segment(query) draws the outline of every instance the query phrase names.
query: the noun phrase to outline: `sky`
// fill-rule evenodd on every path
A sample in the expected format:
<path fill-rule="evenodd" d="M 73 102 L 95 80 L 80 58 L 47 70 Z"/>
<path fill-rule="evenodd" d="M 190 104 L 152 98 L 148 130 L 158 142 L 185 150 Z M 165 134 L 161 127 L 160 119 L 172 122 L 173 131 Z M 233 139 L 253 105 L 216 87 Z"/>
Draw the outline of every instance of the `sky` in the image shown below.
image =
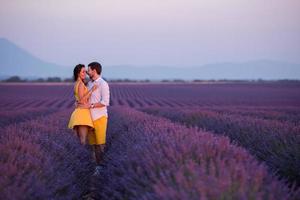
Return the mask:
<path fill-rule="evenodd" d="M 8 39 L 34 55 L 46 61 L 68 66 L 78 63 L 87 63 L 95 59 L 106 65 L 124 65 L 147 66 L 155 65 L 183 67 L 188 66 L 197 66 L 211 63 L 234 62 L 244 62 L 254 60 L 266 59 L 300 63 L 300 0 L 174 0 L 40 0 L 0 0 L 0 37 Z"/>

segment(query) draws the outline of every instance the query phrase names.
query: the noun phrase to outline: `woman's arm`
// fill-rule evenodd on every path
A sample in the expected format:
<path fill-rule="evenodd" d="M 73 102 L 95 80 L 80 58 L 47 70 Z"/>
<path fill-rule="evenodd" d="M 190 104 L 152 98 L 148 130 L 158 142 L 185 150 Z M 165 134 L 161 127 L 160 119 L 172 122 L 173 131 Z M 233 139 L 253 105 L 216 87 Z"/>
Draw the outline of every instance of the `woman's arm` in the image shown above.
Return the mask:
<path fill-rule="evenodd" d="M 84 92 L 84 87 L 83 83 L 79 83 L 78 89 L 78 93 L 79 99 L 78 103 L 82 104 L 86 103 L 86 102 L 91 95 L 94 90 L 97 89 L 97 86 L 93 86 L 93 88 L 87 92 Z"/>

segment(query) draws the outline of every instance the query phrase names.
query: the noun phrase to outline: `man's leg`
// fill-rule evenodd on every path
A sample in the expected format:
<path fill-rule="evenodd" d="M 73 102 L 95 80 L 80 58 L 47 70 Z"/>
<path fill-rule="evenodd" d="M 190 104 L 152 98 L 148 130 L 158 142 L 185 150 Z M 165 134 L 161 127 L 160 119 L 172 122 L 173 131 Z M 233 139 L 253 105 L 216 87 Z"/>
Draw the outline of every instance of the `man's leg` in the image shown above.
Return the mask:
<path fill-rule="evenodd" d="M 94 129 L 90 129 L 88 133 L 87 140 L 88 138 L 88 142 L 91 148 L 92 157 L 96 162 L 96 155 L 94 146 L 95 140 L 95 131 Z"/>
<path fill-rule="evenodd" d="M 101 145 L 93 145 L 94 147 L 95 156 L 97 165 L 100 165 L 102 162 L 103 158 L 103 154 L 104 152 L 102 150 Z"/>
<path fill-rule="evenodd" d="M 107 119 L 107 117 L 101 117 L 100 119 L 93 121 L 95 130 L 94 134 L 89 136 L 89 143 L 94 145 L 93 146 L 96 162 L 98 165 L 103 161 L 103 157 L 105 145 L 106 137 Z"/>
<path fill-rule="evenodd" d="M 103 153 L 104 153 L 105 148 L 105 144 L 101 144 L 100 146 Z"/>

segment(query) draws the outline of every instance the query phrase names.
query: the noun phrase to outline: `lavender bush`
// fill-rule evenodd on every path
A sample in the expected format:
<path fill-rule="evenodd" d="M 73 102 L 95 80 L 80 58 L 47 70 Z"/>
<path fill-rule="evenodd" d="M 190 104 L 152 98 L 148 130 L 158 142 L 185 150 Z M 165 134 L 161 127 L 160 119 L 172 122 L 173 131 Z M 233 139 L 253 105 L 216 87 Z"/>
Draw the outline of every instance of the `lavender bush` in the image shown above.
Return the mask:
<path fill-rule="evenodd" d="M 287 106 L 276 106 L 278 107 L 266 106 L 261 107 L 255 106 L 249 106 L 243 105 L 245 106 L 208 106 L 194 107 L 196 108 L 189 107 L 189 109 L 194 109 L 199 110 L 200 108 L 202 112 L 205 111 L 211 111 L 216 112 L 220 114 L 232 115 L 236 115 L 237 117 L 242 116 L 253 117 L 251 118 L 270 120 L 276 120 L 282 122 L 288 123 L 292 123 L 294 125 L 300 125 L 300 109 L 299 107 Z"/>
<path fill-rule="evenodd" d="M 116 105 L 121 105 L 120 102 L 124 103 L 129 106 L 140 107 L 138 103 L 131 105 L 125 101 L 128 99 L 132 101 L 137 99 L 142 100 L 143 106 L 141 107 L 146 107 L 150 104 L 163 107 L 173 107 L 208 106 L 242 106 L 244 105 L 257 107 L 262 106 L 273 106 L 271 107 L 291 106 L 300 108 L 300 84 L 254 84 L 250 83 L 212 84 L 184 84 L 180 83 L 178 84 L 111 84 L 111 96 Z"/>
<path fill-rule="evenodd" d="M 24 108 L 26 109 L 14 110 L 2 110 L 0 113 L 0 127 L 3 127 L 10 124 L 14 123 L 18 123 L 24 121 L 41 117 L 52 113 L 56 111 L 55 109 L 51 109 L 31 108 Z"/>
<path fill-rule="evenodd" d="M 87 149 L 82 147 L 72 133 L 66 129 L 67 120 L 69 116 L 69 111 L 63 111 L 46 117 L 21 123 L 8 126 L 1 130 L 0 143 L 0 170 L 1 174 L 0 185 L 0 193 L 1 199 L 78 199 L 89 190 L 89 183 L 94 164 Z"/>
<path fill-rule="evenodd" d="M 158 106 L 164 117 L 169 117 L 172 121 L 203 128 L 228 136 L 234 142 L 247 148 L 239 148 L 231 144 L 226 137 L 214 136 L 210 133 L 183 126 L 158 117 L 150 116 L 129 109 L 117 108 L 112 110 L 109 120 L 108 142 L 106 151 L 104 169 L 101 177 L 91 179 L 96 188 L 95 192 L 97 199 L 271 199 L 296 199 L 299 192 L 288 189 L 284 181 L 278 181 L 246 151 L 250 152 L 269 166 L 273 171 L 292 182 L 299 179 L 299 124 L 300 118 L 299 111 L 300 101 L 299 84 L 253 84 L 249 83 L 235 84 L 115 84 L 110 84 L 112 108 L 119 105 L 137 108 L 144 108 Z M 89 181 L 93 164 L 87 150 L 81 147 L 71 132 L 66 129 L 70 111 L 62 111 L 52 115 L 57 110 L 74 108 L 73 85 L 0 85 L 1 100 L 0 105 L 0 182 L 0 197 L 4 199 L 80 199 L 89 189 Z M 189 116 L 191 110 L 200 111 L 194 117 Z M 188 113 L 182 112 L 183 108 L 187 109 Z M 47 116 L 39 119 L 43 115 Z"/>
<path fill-rule="evenodd" d="M 284 184 L 268 173 L 265 166 L 259 163 L 243 149 L 231 144 L 226 137 L 216 136 L 208 132 L 200 131 L 194 128 L 187 128 L 158 117 L 152 116 L 127 108 L 111 108 L 108 139 L 103 172 L 95 182 L 97 187 L 96 194 L 98 199 L 192 199 L 296 199 L 297 192 L 291 192 Z"/>
<path fill-rule="evenodd" d="M 145 112 L 153 114 L 157 116 L 162 116 L 171 119 L 172 121 L 179 122 L 189 126 L 196 126 L 216 133 L 225 135 L 245 148 L 258 158 L 266 163 L 272 171 L 277 173 L 283 178 L 288 180 L 291 185 L 294 181 L 299 187 L 300 181 L 300 134 L 300 126 L 296 126 L 292 123 L 276 121 L 277 120 L 267 120 L 257 119 L 250 117 L 232 115 L 225 113 L 221 114 L 213 111 L 205 111 L 200 108 L 196 109 L 191 109 L 187 108 L 183 109 L 153 108 L 144 109 Z"/>

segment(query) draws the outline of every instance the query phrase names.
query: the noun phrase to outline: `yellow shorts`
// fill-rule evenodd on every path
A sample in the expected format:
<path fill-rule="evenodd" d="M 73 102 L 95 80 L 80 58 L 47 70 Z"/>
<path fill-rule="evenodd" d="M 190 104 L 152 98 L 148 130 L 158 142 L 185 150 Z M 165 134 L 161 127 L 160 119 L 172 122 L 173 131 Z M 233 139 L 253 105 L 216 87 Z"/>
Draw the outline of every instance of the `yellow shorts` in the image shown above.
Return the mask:
<path fill-rule="evenodd" d="M 102 117 L 94 121 L 93 120 L 94 130 L 95 131 L 89 132 L 88 136 L 88 140 L 90 145 L 96 145 L 105 144 L 106 140 L 107 121 L 107 117 L 105 116 Z"/>

